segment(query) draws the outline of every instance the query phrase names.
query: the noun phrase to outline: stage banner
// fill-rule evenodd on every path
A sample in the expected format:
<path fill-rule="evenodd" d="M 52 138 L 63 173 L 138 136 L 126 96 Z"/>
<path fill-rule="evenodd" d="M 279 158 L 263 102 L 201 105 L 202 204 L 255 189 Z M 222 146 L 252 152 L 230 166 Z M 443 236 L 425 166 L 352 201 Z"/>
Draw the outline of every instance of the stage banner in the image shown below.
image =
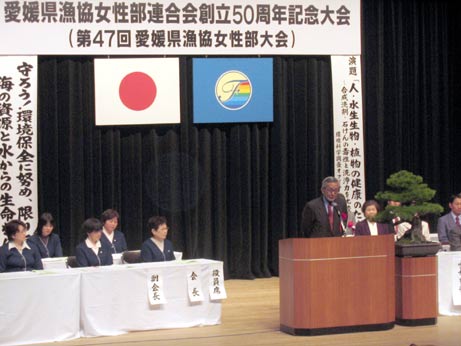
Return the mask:
<path fill-rule="evenodd" d="M 94 59 L 95 87 L 95 125 L 128 125 L 151 124 L 172 124 L 180 122 L 179 58 L 171 58 L 106 59 Z"/>
<path fill-rule="evenodd" d="M 193 63 L 193 113 L 194 123 L 198 123 L 273 122 L 273 58 L 194 58 Z"/>
<path fill-rule="evenodd" d="M 30 0 L 0 1 L 0 31 L 2 39 L 0 55 L 212 55 L 361 55 L 361 0 L 257 0 L 253 1 L 237 0 L 203 0 L 199 1 L 181 0 L 132 1 L 106 0 L 90 1 Z"/>
<path fill-rule="evenodd" d="M 362 86 L 361 77 L 361 63 L 360 56 L 331 56 L 331 61 L 333 92 L 334 126 L 334 148 L 335 176 L 340 180 L 341 186 L 341 191 L 346 198 L 350 210 L 355 214 L 355 218 L 359 220 L 363 218 L 361 208 L 366 198 L 365 183 L 365 160 L 363 130 Z"/>
<path fill-rule="evenodd" d="M 27 224 L 30 234 L 34 232 L 37 222 L 37 202 L 38 198 L 37 185 L 37 56 L 16 56 L 14 57 L 0 57 L 0 202 L 0 225 L 3 229 L 4 224 L 13 219 L 19 219 Z M 1 231 L 0 239 L 3 243 L 4 235 Z"/>

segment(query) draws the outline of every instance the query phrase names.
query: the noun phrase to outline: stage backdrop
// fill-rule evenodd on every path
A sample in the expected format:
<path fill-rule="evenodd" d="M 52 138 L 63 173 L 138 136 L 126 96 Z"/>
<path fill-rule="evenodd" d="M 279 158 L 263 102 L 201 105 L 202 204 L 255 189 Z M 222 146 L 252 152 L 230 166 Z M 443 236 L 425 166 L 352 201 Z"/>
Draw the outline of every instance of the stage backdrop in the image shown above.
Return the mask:
<path fill-rule="evenodd" d="M 329 57 L 274 57 L 274 122 L 247 124 L 192 124 L 192 57 L 180 57 L 181 124 L 174 125 L 138 126 L 134 127 L 94 126 L 93 58 L 40 57 L 39 97 L 41 101 L 39 125 L 40 141 L 39 155 L 46 164 L 39 166 L 41 210 L 48 210 L 58 218 L 60 234 L 66 254 L 72 254 L 81 236 L 78 229 L 85 218 L 99 215 L 105 208 L 116 208 L 121 214 L 120 227 L 126 235 L 130 250 L 138 248 L 149 235 L 146 225 L 150 215 L 161 214 L 168 218 L 171 238 L 176 249 L 184 252 L 184 258 L 216 258 L 224 261 L 227 277 L 249 278 L 269 275 L 277 270 L 278 239 L 298 236 L 302 208 L 307 200 L 319 194 L 322 178 L 333 173 L 333 132 L 331 66 Z"/>

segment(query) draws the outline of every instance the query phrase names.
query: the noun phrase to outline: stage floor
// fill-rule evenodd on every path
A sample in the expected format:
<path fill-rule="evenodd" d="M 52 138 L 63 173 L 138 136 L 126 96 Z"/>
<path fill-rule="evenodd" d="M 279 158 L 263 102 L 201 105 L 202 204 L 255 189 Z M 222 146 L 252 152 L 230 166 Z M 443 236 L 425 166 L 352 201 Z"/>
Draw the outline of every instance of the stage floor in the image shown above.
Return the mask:
<path fill-rule="evenodd" d="M 104 346 L 108 345 L 125 346 L 131 345 L 142 346 L 152 345 L 167 346 L 215 346 L 270 345 L 352 346 L 370 345 L 381 346 L 433 346 L 459 346 L 461 338 L 461 316 L 453 317 L 439 316 L 437 325 L 433 326 L 411 327 L 396 326 L 392 329 L 387 331 L 341 334 L 322 336 L 292 336 L 279 331 L 279 283 L 278 278 L 252 280 L 227 280 L 225 283 L 228 299 L 223 302 L 222 324 L 217 326 L 164 330 L 156 330 L 145 332 L 134 332 L 114 337 L 82 338 L 70 341 L 53 343 L 52 346 L 74 346 L 81 345 Z"/>

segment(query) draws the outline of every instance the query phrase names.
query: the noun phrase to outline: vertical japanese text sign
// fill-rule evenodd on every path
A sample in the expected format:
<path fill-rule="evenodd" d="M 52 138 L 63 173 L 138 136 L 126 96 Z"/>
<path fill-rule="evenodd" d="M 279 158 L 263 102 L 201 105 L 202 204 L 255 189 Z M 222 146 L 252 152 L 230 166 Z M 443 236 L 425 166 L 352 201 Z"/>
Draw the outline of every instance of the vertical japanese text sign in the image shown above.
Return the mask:
<path fill-rule="evenodd" d="M 331 56 L 331 60 L 333 91 L 334 127 L 334 146 L 335 176 L 340 180 L 341 186 L 341 191 L 346 198 L 349 207 L 360 220 L 361 217 L 361 208 L 365 200 L 365 187 L 364 164 L 365 164 L 363 130 L 362 92 L 361 73 L 361 64 L 360 56 Z"/>
<path fill-rule="evenodd" d="M 37 218 L 37 90 L 37 56 L 17 56 L 15 57 L 0 57 L 0 218 L 1 226 L 13 219 L 18 219 L 26 223 L 31 231 L 35 229 Z"/>

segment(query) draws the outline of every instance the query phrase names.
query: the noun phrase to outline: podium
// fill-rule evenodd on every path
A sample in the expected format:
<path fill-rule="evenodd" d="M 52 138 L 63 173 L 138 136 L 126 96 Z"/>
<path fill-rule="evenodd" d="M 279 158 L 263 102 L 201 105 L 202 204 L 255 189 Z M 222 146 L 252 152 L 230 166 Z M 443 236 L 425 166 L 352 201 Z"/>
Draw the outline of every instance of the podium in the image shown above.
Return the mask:
<path fill-rule="evenodd" d="M 282 331 L 294 335 L 317 335 L 364 331 L 386 330 L 394 327 L 395 317 L 395 252 L 393 235 L 384 235 L 380 236 L 366 236 L 338 238 L 296 238 L 279 240 L 280 316 L 280 327 Z"/>

